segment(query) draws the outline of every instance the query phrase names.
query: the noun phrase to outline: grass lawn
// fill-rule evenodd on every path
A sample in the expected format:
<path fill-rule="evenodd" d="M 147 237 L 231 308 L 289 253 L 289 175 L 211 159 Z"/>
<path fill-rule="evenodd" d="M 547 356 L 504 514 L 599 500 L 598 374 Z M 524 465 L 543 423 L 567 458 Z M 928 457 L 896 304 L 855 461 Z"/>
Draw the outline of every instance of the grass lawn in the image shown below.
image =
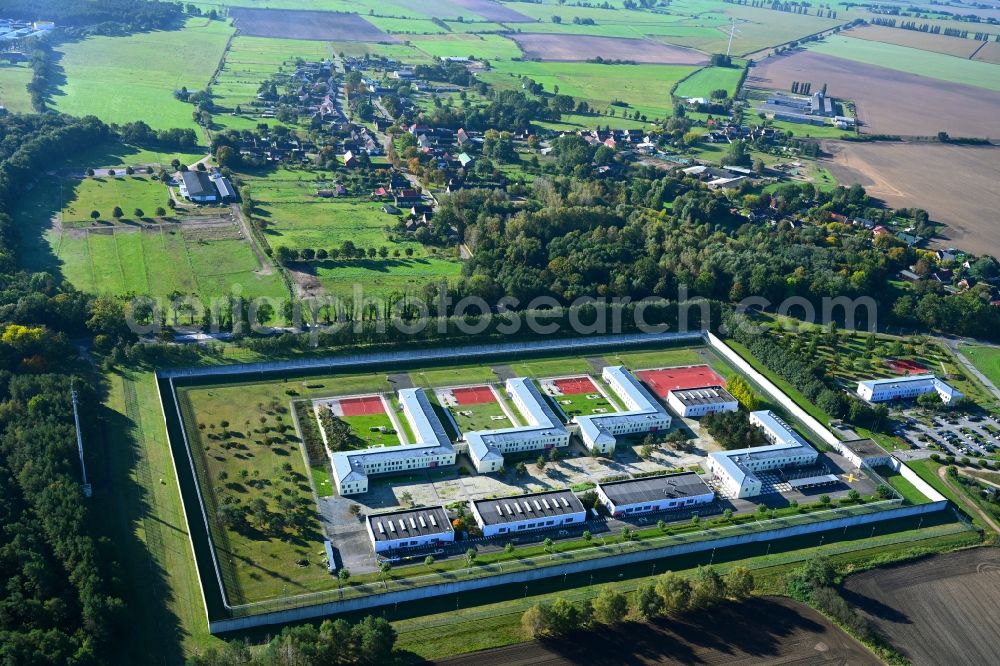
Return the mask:
<path fill-rule="evenodd" d="M 574 374 L 590 374 L 593 370 L 586 358 L 579 356 L 569 356 L 551 359 L 537 359 L 521 361 L 509 364 L 517 375 L 535 378 L 541 378 Z"/>
<path fill-rule="evenodd" d="M 698 71 L 680 83 L 674 92 L 677 97 L 703 97 L 708 99 L 713 91 L 719 89 L 725 89 L 731 99 L 734 94 L 743 70 L 739 67 L 706 67 Z"/>
<path fill-rule="evenodd" d="M 593 394 L 584 394 L 586 393 L 555 396 L 551 397 L 568 418 L 580 415 L 589 415 L 597 413 L 613 413 L 619 410 L 595 390 Z M 591 398 L 587 395 L 597 395 L 597 398 Z"/>
<path fill-rule="evenodd" d="M 484 430 L 494 430 L 512 427 L 512 422 L 505 414 L 501 405 L 496 400 L 488 403 L 459 405 L 448 408 L 462 433 Z"/>
<path fill-rule="evenodd" d="M 288 522 L 277 527 L 258 522 L 257 514 L 245 513 L 250 525 L 240 530 L 225 528 L 221 522 L 213 519 L 211 527 L 221 565 L 228 573 L 227 581 L 232 601 L 240 603 L 336 587 L 323 562 L 322 535 L 298 435 L 291 426 L 293 420 L 285 400 L 275 397 L 273 384 L 179 388 L 178 397 L 210 516 L 225 502 L 235 502 L 245 511 L 255 500 L 263 500 L 269 514 L 284 517 Z"/>
<path fill-rule="evenodd" d="M 310 471 L 317 493 L 321 497 L 329 497 L 335 494 L 333 485 L 326 464 L 320 465 L 315 464 L 310 466 Z"/>
<path fill-rule="evenodd" d="M 560 93 L 586 100 L 601 111 L 613 101 L 618 100 L 628 103 L 629 107 L 612 107 L 620 115 L 627 112 L 631 116 L 636 110 L 650 118 L 669 116 L 672 109 L 669 92 L 674 83 L 698 68 L 690 66 L 674 65 L 611 65 L 581 62 L 501 62 L 495 63 L 493 70 L 482 74 L 480 78 L 494 85 L 513 88 L 520 88 L 519 76 L 526 76 L 543 85 L 545 90 L 551 92 L 558 84 Z"/>
<path fill-rule="evenodd" d="M 709 352 L 706 356 L 700 355 L 699 350 L 705 351 L 705 348 L 677 348 L 652 351 L 643 351 L 625 352 L 604 356 L 608 361 L 617 364 L 621 364 L 634 370 L 674 366 L 698 365 L 709 363 L 714 366 L 718 363 L 724 363 L 714 354 Z M 725 365 L 726 371 L 715 368 L 725 377 L 729 367 Z"/>
<path fill-rule="evenodd" d="M 5 107 L 9 113 L 33 113 L 30 96 L 27 91 L 26 86 L 31 80 L 34 73 L 27 62 L 21 63 L 8 63 L 0 64 L 0 106 Z"/>
<path fill-rule="evenodd" d="M 136 221 L 133 212 L 137 207 L 145 213 L 145 217 L 153 217 L 158 207 L 166 208 L 168 193 L 166 187 L 158 181 L 144 175 L 86 178 L 80 181 L 60 181 L 60 185 L 64 196 L 64 203 L 60 213 L 63 223 L 70 225 L 78 223 L 88 227 L 94 223 L 90 212 L 97 210 L 101 215 L 100 220 L 113 221 L 112 211 L 118 205 L 124 213 L 124 220 Z"/>
<path fill-rule="evenodd" d="M 107 122 L 121 123 L 143 120 L 155 129 L 179 127 L 194 128 L 191 105 L 175 99 L 172 92 L 185 85 L 190 91 L 205 88 L 222 55 L 232 30 L 225 22 L 191 18 L 182 30 L 148 32 L 116 37 L 96 36 L 58 46 L 59 63 L 65 73 L 65 83 L 50 96 L 57 111 L 77 116 L 94 115 Z"/>
<path fill-rule="evenodd" d="M 1000 347 L 964 345 L 960 345 L 960 352 L 981 372 L 996 386 L 1000 388 Z"/>
<path fill-rule="evenodd" d="M 390 418 L 385 412 L 381 413 L 338 417 L 350 426 L 355 435 L 363 441 L 357 448 L 382 447 L 399 446 L 401 443 Z"/>
<path fill-rule="evenodd" d="M 1000 92 L 1000 65 L 957 57 L 908 47 L 841 36 L 831 36 L 819 42 L 810 43 L 809 48 L 816 52 L 940 80 L 974 86 Z"/>
<path fill-rule="evenodd" d="M 910 481 L 906 479 L 897 471 L 883 465 L 875 470 L 885 481 L 901 494 L 905 502 L 909 504 L 922 504 L 928 502 L 928 498 L 915 487 Z"/>
<path fill-rule="evenodd" d="M 454 281 L 461 275 L 462 263 L 456 260 L 429 257 L 408 259 L 386 259 L 314 262 L 306 267 L 318 278 L 320 284 L 329 294 L 341 297 L 352 296 L 356 285 L 360 287 L 363 294 L 377 297 L 393 293 L 421 293 L 424 286 L 430 282 L 443 280 Z"/>
<path fill-rule="evenodd" d="M 410 373 L 410 377 L 414 385 L 428 388 L 458 386 L 480 383 L 491 383 L 497 381 L 497 377 L 490 368 L 488 364 L 472 366 L 454 367 L 422 370 Z"/>

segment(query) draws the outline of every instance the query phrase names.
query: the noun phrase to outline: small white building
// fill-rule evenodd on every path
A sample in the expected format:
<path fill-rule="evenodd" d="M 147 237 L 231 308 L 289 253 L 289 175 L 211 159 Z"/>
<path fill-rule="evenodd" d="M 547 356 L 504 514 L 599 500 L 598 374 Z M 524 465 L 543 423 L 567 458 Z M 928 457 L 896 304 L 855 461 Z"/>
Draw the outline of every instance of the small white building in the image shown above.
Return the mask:
<path fill-rule="evenodd" d="M 436 414 L 423 389 L 414 388 L 399 390 L 398 395 L 404 416 L 410 424 L 415 440 L 411 444 L 389 447 L 378 447 L 346 452 L 328 452 L 334 475 L 334 483 L 339 494 L 344 495 L 358 494 L 368 492 L 368 475 L 393 473 L 455 464 L 456 452 L 448 435 Z"/>
<path fill-rule="evenodd" d="M 660 402 L 627 370 L 622 366 L 608 366 L 603 369 L 602 377 L 627 410 L 614 413 L 576 416 L 572 420 L 579 425 L 581 436 L 586 446 L 593 451 L 607 453 L 614 449 L 618 436 L 622 436 L 651 433 L 669 429 L 672 418 Z"/>
<path fill-rule="evenodd" d="M 871 468 L 891 464 L 891 455 L 870 439 L 860 439 L 841 442 L 837 449 L 857 467 L 867 466 Z"/>
<path fill-rule="evenodd" d="M 571 490 L 556 490 L 546 492 L 522 495 L 505 498 L 476 500 L 471 503 L 473 514 L 485 537 L 498 536 L 534 530 L 554 529 L 560 526 L 583 523 L 586 519 L 586 509 Z"/>
<path fill-rule="evenodd" d="M 722 412 L 733 412 L 738 411 L 739 403 L 727 390 L 719 386 L 708 386 L 688 389 L 677 389 L 669 391 L 667 397 L 668 406 L 681 416 L 687 418 L 701 417 L 711 413 Z"/>
<path fill-rule="evenodd" d="M 600 502 L 612 516 L 620 516 L 665 511 L 708 504 L 714 501 L 715 493 L 695 472 L 682 473 L 603 483 L 598 483 L 596 490 Z"/>
<path fill-rule="evenodd" d="M 728 494 L 738 499 L 760 495 L 763 483 L 756 473 L 778 469 L 815 464 L 819 453 L 785 422 L 769 410 L 751 412 L 750 422 L 762 429 L 771 445 L 710 453 L 708 457 L 709 472 Z"/>
<path fill-rule="evenodd" d="M 425 507 L 415 509 L 389 512 L 370 515 L 366 518 L 366 525 L 375 553 L 436 546 L 440 544 L 453 542 L 455 537 L 453 527 L 444 510 L 439 507 Z"/>
<path fill-rule="evenodd" d="M 530 378 L 509 378 L 505 387 L 507 394 L 527 423 L 526 425 L 493 430 L 474 431 L 465 434 L 469 455 L 478 473 L 495 472 L 503 466 L 505 453 L 551 449 L 568 446 L 571 436 Z"/>
<path fill-rule="evenodd" d="M 962 393 L 929 373 L 904 377 L 895 377 L 862 381 L 858 384 L 857 393 L 861 398 L 870 402 L 882 402 L 903 399 L 913 398 L 936 390 L 943 403 L 948 404 L 963 397 Z"/>

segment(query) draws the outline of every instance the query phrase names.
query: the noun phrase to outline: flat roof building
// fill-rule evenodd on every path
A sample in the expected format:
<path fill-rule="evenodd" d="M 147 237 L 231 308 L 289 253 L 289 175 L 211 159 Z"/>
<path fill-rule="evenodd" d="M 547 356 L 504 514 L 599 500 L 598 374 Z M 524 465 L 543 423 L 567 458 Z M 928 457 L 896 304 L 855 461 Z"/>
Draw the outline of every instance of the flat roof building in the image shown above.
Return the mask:
<path fill-rule="evenodd" d="M 702 387 L 669 391 L 667 397 L 668 405 L 676 411 L 682 417 L 690 418 L 704 416 L 711 413 L 730 411 L 737 411 L 739 407 L 738 401 L 725 389 L 719 386 Z"/>
<path fill-rule="evenodd" d="M 599 500 L 612 516 L 664 511 L 714 502 L 715 493 L 695 472 L 682 473 L 603 483 L 598 483 L 596 490 Z"/>
<path fill-rule="evenodd" d="M 586 519 L 586 510 L 580 501 L 572 491 L 566 489 L 503 498 L 475 500 L 471 502 L 472 511 L 485 536 L 489 537 L 533 530 L 550 529 L 563 525 L 583 523 Z"/>
<path fill-rule="evenodd" d="M 370 515 L 366 519 L 367 530 L 376 553 L 431 546 L 454 541 L 454 530 L 444 510 L 439 507 L 423 507 L 414 509 L 395 511 Z"/>
<path fill-rule="evenodd" d="M 606 366 L 602 372 L 602 377 L 618 398 L 625 405 L 626 411 L 604 414 L 574 416 L 573 421 L 579 425 L 581 436 L 586 446 L 593 451 L 604 453 L 610 452 L 616 444 L 617 436 L 650 433 L 669 429 L 672 419 L 661 403 L 627 370 L 622 366 Z"/>
<path fill-rule="evenodd" d="M 415 441 L 411 444 L 389 447 L 378 447 L 346 452 L 328 452 L 334 474 L 334 480 L 338 493 L 342 495 L 358 494 L 368 492 L 368 475 L 390 473 L 455 464 L 456 452 L 448 435 L 423 389 L 401 389 L 397 394 L 404 416 L 410 425 Z"/>
<path fill-rule="evenodd" d="M 507 380 L 505 387 L 508 395 L 526 421 L 526 425 L 493 430 L 473 431 L 465 435 L 469 454 L 478 472 L 495 472 L 504 464 L 503 454 L 513 452 L 539 450 L 569 446 L 570 435 L 531 379 L 520 377 Z"/>
<path fill-rule="evenodd" d="M 882 402 L 900 399 L 914 398 L 933 391 L 937 392 L 943 403 L 948 404 L 963 397 L 962 393 L 947 384 L 930 373 L 926 374 L 868 380 L 859 382 L 856 393 L 862 398 L 870 402 Z"/>
<path fill-rule="evenodd" d="M 786 423 L 771 411 L 763 410 L 750 413 L 750 422 L 761 428 L 770 445 L 710 453 L 708 457 L 709 471 L 726 492 L 737 498 L 752 497 L 761 494 L 763 483 L 756 473 L 789 467 L 814 464 L 818 457 L 818 452 Z"/>
<path fill-rule="evenodd" d="M 875 467 L 883 465 L 889 465 L 891 462 L 889 453 L 884 450 L 872 439 L 859 439 L 841 442 L 838 448 L 845 457 L 858 467 L 864 466 Z"/>

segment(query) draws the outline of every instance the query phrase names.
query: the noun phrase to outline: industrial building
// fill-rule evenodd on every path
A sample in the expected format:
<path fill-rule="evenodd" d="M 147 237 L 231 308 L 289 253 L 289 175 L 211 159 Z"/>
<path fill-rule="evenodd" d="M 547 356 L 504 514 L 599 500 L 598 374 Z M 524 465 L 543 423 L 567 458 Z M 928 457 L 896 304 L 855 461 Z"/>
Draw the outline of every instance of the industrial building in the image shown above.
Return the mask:
<path fill-rule="evenodd" d="M 735 412 L 739 407 L 738 401 L 724 388 L 717 386 L 702 387 L 669 391 L 667 397 L 668 406 L 672 408 L 681 416 L 687 418 L 701 417 L 711 413 L 730 411 Z"/>
<path fill-rule="evenodd" d="M 922 374 L 903 377 L 895 377 L 862 381 L 858 383 L 857 394 L 862 398 L 870 402 L 882 402 L 903 399 L 914 398 L 933 391 L 937 392 L 943 403 L 948 404 L 964 397 L 962 393 L 937 378 L 932 374 Z"/>
<path fill-rule="evenodd" d="M 523 377 L 509 379 L 505 386 L 508 395 L 528 425 L 492 430 L 473 431 L 465 435 L 469 455 L 478 473 L 496 472 L 503 466 L 505 453 L 548 449 L 569 446 L 570 434 L 555 414 L 532 380 Z"/>
<path fill-rule="evenodd" d="M 585 444 L 590 450 L 602 453 L 607 453 L 614 449 L 618 436 L 651 433 L 669 429 L 671 422 L 671 418 L 667 411 L 645 387 L 627 370 L 622 366 L 608 366 L 603 369 L 602 377 L 618 398 L 626 406 L 626 411 L 604 414 L 576 416 L 572 420 L 579 425 L 581 436 Z"/>
<path fill-rule="evenodd" d="M 485 537 L 490 537 L 533 530 L 552 529 L 558 526 L 583 523 L 586 519 L 586 510 L 573 492 L 569 490 L 557 490 L 505 498 L 476 500 L 471 502 L 472 512 Z"/>
<path fill-rule="evenodd" d="M 761 428 L 770 445 L 710 453 L 708 457 L 709 472 L 727 493 L 737 498 L 753 497 L 761 493 L 763 484 L 757 473 L 767 471 L 814 464 L 818 457 L 818 452 L 786 423 L 770 410 L 751 412 L 750 417 L 751 423 Z"/>
<path fill-rule="evenodd" d="M 438 506 L 420 508 L 369 515 L 366 519 L 366 525 L 375 553 L 424 547 L 453 542 L 455 537 L 453 527 L 444 510 Z"/>
<path fill-rule="evenodd" d="M 681 473 L 596 484 L 596 491 L 600 502 L 612 516 L 617 516 L 663 511 L 708 504 L 714 501 L 715 493 L 695 472 Z"/>
<path fill-rule="evenodd" d="M 449 437 L 423 389 L 415 388 L 399 390 L 398 395 L 404 416 L 409 423 L 415 439 L 414 443 L 392 447 L 382 447 L 344 452 L 329 452 L 337 492 L 342 495 L 358 494 L 368 492 L 368 475 L 382 474 L 455 464 L 456 453 Z"/>

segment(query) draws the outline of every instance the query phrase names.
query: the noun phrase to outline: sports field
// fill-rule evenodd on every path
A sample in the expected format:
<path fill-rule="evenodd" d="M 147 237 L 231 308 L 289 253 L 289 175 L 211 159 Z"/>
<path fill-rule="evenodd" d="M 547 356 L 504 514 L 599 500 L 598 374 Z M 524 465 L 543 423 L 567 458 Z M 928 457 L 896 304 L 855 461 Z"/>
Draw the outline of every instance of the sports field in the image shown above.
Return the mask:
<path fill-rule="evenodd" d="M 616 407 L 601 393 L 593 379 L 585 374 L 576 376 L 544 379 L 539 382 L 543 392 L 551 397 L 567 418 L 583 415 L 610 413 L 618 411 Z"/>
<path fill-rule="evenodd" d="M 493 430 L 512 427 L 512 423 L 490 386 L 478 385 L 439 389 L 435 392 L 438 402 L 450 412 L 460 431 L 464 433 L 485 430 Z"/>
<path fill-rule="evenodd" d="M 155 129 L 179 127 L 196 128 L 192 118 L 193 107 L 174 98 L 173 91 L 185 86 L 190 90 L 199 90 L 205 87 L 222 56 L 232 29 L 225 22 L 191 18 L 182 30 L 149 32 L 117 37 L 95 36 L 57 46 L 66 82 L 51 96 L 55 107 L 60 112 L 81 116 L 92 114 L 107 122 L 121 123 L 143 120 Z"/>
<path fill-rule="evenodd" d="M 707 365 L 698 366 L 676 367 L 643 370 L 637 372 L 637 377 L 650 387 L 660 398 L 666 398 L 669 391 L 674 390 L 712 386 L 724 386 L 726 381 Z"/>

